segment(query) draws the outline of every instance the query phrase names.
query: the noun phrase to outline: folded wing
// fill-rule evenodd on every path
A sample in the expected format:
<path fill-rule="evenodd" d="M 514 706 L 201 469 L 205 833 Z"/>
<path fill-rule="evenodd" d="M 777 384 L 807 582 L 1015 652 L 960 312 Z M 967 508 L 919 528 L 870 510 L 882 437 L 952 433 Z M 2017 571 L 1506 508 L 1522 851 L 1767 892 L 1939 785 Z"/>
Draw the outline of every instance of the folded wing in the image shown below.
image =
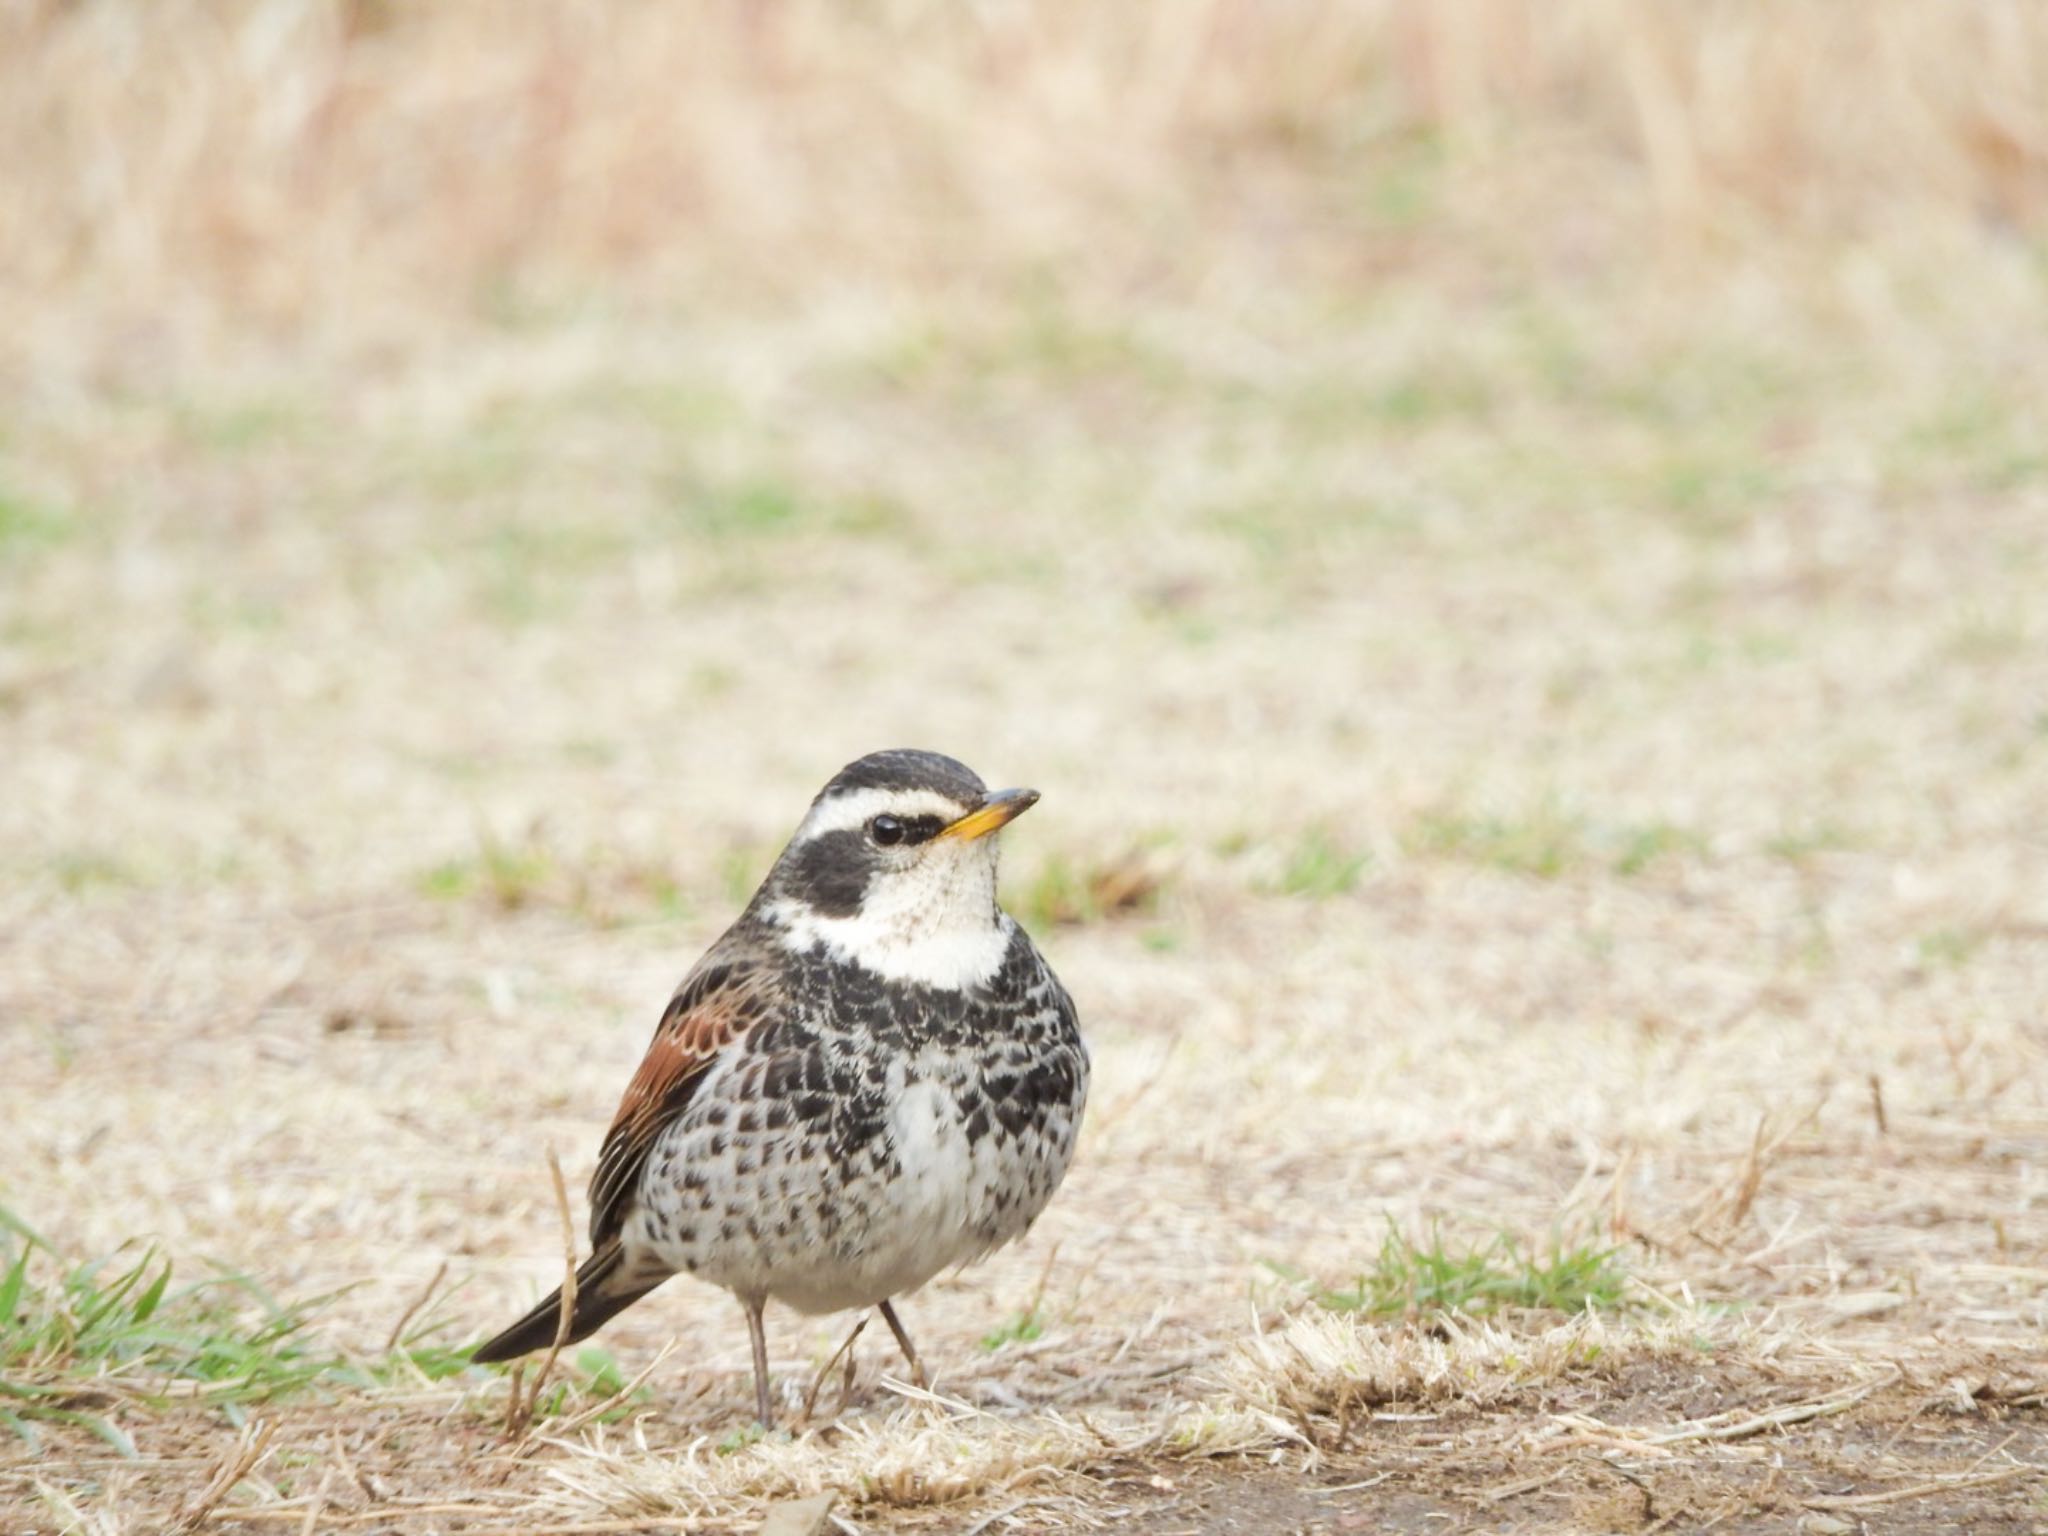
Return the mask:
<path fill-rule="evenodd" d="M 599 1248 L 617 1235 L 636 1197 L 649 1153 L 665 1129 L 685 1111 L 709 1070 L 749 1032 L 773 1017 L 778 1002 L 773 969 L 762 960 L 720 945 L 711 950 L 680 986 L 664 1013 L 644 1058 L 624 1093 L 601 1150 L 589 1190 L 592 1245 Z"/>

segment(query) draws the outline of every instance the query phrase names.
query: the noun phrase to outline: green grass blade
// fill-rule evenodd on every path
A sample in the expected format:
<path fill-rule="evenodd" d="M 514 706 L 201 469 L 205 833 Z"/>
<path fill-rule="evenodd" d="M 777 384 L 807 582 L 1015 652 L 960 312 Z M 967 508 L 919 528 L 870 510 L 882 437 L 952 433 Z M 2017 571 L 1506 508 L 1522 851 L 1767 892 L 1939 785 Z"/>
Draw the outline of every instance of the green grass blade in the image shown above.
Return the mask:
<path fill-rule="evenodd" d="M 75 1336 L 82 1338 L 92 1335 L 102 1321 L 117 1308 L 142 1280 L 154 1255 L 153 1248 L 105 1289 L 97 1288 L 97 1266 L 83 1266 L 75 1272 L 69 1287 L 74 1294 L 90 1298 L 90 1307 L 80 1315 L 74 1329 Z"/>
<path fill-rule="evenodd" d="M 36 1421 L 79 1425 L 129 1456 L 133 1446 L 113 1419 L 77 1410 L 78 1393 L 87 1383 L 118 1386 L 125 1400 L 143 1407 L 169 1407 L 174 1383 L 199 1384 L 199 1399 L 233 1425 L 245 1425 L 252 1405 L 308 1390 L 368 1391 L 397 1382 L 415 1386 L 480 1373 L 464 1349 L 428 1340 L 439 1324 L 425 1323 L 399 1348 L 360 1358 L 317 1347 L 308 1335 L 321 1310 L 342 1293 L 283 1303 L 252 1278 L 224 1268 L 199 1282 L 176 1286 L 176 1266 L 153 1246 L 125 1266 L 134 1249 L 126 1246 L 111 1258 L 59 1268 L 44 1254 L 10 1248 L 0 1259 L 0 1370 L 0 1405 L 14 1434 L 33 1436 Z M 601 1352 L 587 1353 L 578 1372 L 562 1384 L 561 1407 L 614 1394 L 624 1385 L 617 1363 Z"/>
<path fill-rule="evenodd" d="M 136 1302 L 131 1314 L 131 1321 L 136 1324 L 143 1324 L 154 1314 L 163 1298 L 172 1274 L 172 1265 L 167 1259 L 154 1281 Z"/>
<path fill-rule="evenodd" d="M 1621 1306 L 1626 1285 L 1613 1248 L 1568 1248 L 1555 1237 L 1546 1251 L 1525 1247 L 1506 1235 L 1462 1250 L 1449 1248 L 1434 1228 L 1425 1243 L 1410 1239 L 1390 1224 L 1372 1266 L 1347 1290 L 1314 1290 L 1316 1303 L 1332 1310 L 1364 1312 L 1376 1316 L 1424 1316 L 1445 1311 L 1485 1316 L 1512 1307 L 1570 1312 Z"/>
<path fill-rule="evenodd" d="M 50 1252 L 50 1246 L 44 1238 L 7 1206 L 0 1204 L 0 1228 L 12 1232 L 31 1245 Z"/>
<path fill-rule="evenodd" d="M 42 1443 L 32 1424 L 11 1410 L 0 1407 L 0 1425 L 4 1425 L 13 1431 L 27 1446 L 31 1454 L 40 1456 L 42 1449 Z"/>
<path fill-rule="evenodd" d="M 101 1415 L 67 1412 L 63 1415 L 70 1421 L 87 1429 L 116 1450 L 118 1454 L 128 1459 L 137 1459 L 139 1453 L 131 1438 L 109 1419 Z"/>
<path fill-rule="evenodd" d="M 34 1246 L 25 1246 L 0 1283 L 0 1340 L 10 1340 L 16 1329 L 21 1298 L 25 1287 L 28 1264 Z M 11 1356 L 12 1350 L 10 1346 L 5 1353 Z"/>

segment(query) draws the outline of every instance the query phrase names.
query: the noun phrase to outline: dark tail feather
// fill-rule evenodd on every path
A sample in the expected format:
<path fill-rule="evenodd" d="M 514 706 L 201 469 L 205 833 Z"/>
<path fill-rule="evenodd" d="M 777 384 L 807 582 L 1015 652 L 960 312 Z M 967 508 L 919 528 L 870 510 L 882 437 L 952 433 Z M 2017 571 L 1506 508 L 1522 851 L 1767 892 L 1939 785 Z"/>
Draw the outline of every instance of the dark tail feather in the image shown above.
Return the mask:
<path fill-rule="evenodd" d="M 615 1241 L 601 1249 L 578 1269 L 575 1303 L 566 1342 L 577 1342 L 589 1336 L 617 1313 L 659 1285 L 667 1276 L 660 1273 L 651 1278 L 625 1263 L 623 1247 Z M 559 1287 L 520 1320 L 473 1351 L 472 1359 L 480 1364 L 507 1361 L 554 1344 L 560 1324 L 561 1291 Z"/>

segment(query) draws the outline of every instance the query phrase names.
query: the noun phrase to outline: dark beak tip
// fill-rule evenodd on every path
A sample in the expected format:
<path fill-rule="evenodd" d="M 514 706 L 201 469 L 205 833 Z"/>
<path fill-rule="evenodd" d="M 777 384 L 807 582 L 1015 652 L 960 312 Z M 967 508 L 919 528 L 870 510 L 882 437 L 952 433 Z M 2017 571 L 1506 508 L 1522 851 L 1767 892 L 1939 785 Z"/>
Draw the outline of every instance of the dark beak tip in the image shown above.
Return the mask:
<path fill-rule="evenodd" d="M 1038 803 L 1041 797 L 1040 792 L 1030 788 L 1016 788 L 1003 791 L 990 797 L 990 803 L 1000 805 L 1006 813 L 1005 821 L 1011 821 L 1022 815 Z"/>

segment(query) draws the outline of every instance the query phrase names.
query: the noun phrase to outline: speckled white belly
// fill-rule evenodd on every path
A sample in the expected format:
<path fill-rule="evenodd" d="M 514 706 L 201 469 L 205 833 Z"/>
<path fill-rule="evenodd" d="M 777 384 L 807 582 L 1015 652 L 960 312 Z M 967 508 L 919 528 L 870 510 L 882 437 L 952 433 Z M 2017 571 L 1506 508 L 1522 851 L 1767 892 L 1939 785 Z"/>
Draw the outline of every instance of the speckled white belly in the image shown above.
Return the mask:
<path fill-rule="evenodd" d="M 635 1215 L 636 1239 L 674 1268 L 746 1296 L 767 1296 L 808 1314 L 863 1307 L 916 1290 L 942 1271 L 977 1258 L 1021 1234 L 1052 1197 L 1072 1151 L 1074 1118 L 1017 1136 L 968 1133 L 969 1112 L 953 1084 L 973 1082 L 968 1063 L 943 1056 L 891 1063 L 884 1143 L 867 1158 L 835 1164 L 820 1139 L 793 1128 L 754 1136 L 726 1134 L 693 1115 L 677 1126 L 652 1162 L 649 1199 Z M 691 1171 L 701 1188 L 678 1204 L 662 1197 L 675 1184 L 664 1168 Z"/>
<path fill-rule="evenodd" d="M 800 1311 L 823 1312 L 864 1305 L 916 1290 L 943 1270 L 976 1258 L 994 1245 L 983 1232 L 991 1190 L 1002 1174 L 988 1138 L 970 1147 L 956 1095 L 927 1078 L 894 1089 L 888 1133 L 899 1171 L 893 1179 L 876 1183 L 861 1201 L 864 1230 L 840 1246 L 834 1261 L 780 1276 L 771 1294 Z"/>

